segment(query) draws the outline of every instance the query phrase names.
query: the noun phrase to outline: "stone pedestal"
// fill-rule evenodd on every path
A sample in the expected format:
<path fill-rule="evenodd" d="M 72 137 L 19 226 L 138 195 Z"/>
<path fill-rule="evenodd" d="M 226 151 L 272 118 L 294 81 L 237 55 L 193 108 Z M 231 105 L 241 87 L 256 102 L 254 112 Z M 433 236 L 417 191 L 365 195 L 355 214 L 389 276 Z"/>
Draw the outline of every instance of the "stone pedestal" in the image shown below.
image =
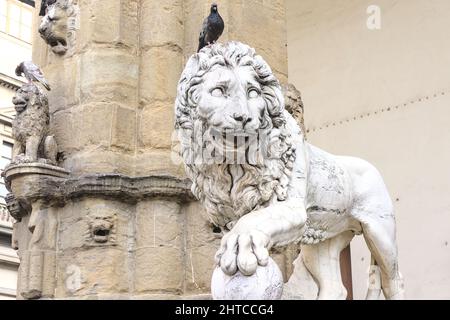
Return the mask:
<path fill-rule="evenodd" d="M 61 169 L 42 167 L 10 168 L 7 173 L 14 195 L 25 204 L 31 203 L 15 226 L 14 237 L 22 260 L 19 272 L 19 298 L 77 298 L 81 299 L 122 298 L 142 299 L 157 298 L 209 297 L 214 254 L 220 242 L 219 237 L 202 216 L 203 209 L 192 197 L 182 164 L 172 162 L 173 108 L 177 83 L 186 58 L 195 52 L 198 44 L 198 34 L 203 20 L 209 12 L 210 1 L 173 0 L 164 2 L 153 0 L 108 1 L 87 0 L 65 0 L 71 7 L 67 20 L 67 47 L 65 54 L 55 54 L 37 33 L 40 17 L 34 18 L 33 61 L 41 67 L 52 88 L 49 93 L 50 129 L 59 147 Z M 287 63 L 284 1 L 217 1 L 227 27 L 220 41 L 241 40 L 256 48 L 271 65 L 281 80 L 287 79 Z M 284 273 L 290 268 L 289 260 L 281 253 L 274 257 Z"/>

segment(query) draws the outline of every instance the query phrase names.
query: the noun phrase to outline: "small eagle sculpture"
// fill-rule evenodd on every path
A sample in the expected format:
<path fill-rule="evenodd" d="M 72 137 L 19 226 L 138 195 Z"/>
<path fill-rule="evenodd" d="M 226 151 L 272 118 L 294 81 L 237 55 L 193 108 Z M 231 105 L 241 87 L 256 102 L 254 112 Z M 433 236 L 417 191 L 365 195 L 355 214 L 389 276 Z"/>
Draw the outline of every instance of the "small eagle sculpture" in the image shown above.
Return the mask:
<path fill-rule="evenodd" d="M 15 74 L 18 76 L 23 76 L 27 79 L 29 83 L 33 83 L 36 81 L 40 83 L 42 85 L 49 91 L 51 90 L 48 81 L 45 79 L 43 74 L 39 67 L 32 62 L 30 61 L 24 61 L 17 66 L 15 70 Z"/>
<path fill-rule="evenodd" d="M 58 1 L 56 0 L 42 0 L 39 13 L 39 16 L 44 16 L 48 13 L 47 12 L 48 7 L 56 3 Z"/>
<path fill-rule="evenodd" d="M 213 3 L 210 10 L 210 14 L 204 21 L 200 32 L 199 39 L 199 44 L 197 52 L 198 52 L 205 46 L 216 42 L 218 38 L 222 35 L 224 28 L 224 22 L 218 11 L 218 7 L 217 4 Z"/>

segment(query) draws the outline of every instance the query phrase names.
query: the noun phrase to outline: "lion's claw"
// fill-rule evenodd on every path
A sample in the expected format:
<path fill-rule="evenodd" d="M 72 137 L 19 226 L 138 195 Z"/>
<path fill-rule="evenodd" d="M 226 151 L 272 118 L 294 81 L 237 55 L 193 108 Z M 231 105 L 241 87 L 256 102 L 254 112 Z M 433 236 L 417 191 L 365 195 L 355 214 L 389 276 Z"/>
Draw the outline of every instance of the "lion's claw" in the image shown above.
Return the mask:
<path fill-rule="evenodd" d="M 221 246 L 216 254 L 216 261 L 224 273 L 231 275 L 235 274 L 238 269 L 243 274 L 249 276 L 255 273 L 258 265 L 264 266 L 267 265 L 269 256 L 267 246 L 269 242 L 269 238 L 263 233 L 257 230 L 253 230 L 249 232 L 237 232 L 231 231 L 222 238 Z"/>

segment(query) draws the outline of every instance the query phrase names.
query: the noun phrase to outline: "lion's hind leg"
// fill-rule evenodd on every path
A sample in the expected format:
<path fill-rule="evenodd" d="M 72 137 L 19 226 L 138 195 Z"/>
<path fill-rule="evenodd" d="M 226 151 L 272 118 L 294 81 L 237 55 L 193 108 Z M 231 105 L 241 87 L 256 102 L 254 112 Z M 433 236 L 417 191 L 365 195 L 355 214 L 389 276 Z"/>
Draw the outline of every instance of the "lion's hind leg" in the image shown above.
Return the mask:
<path fill-rule="evenodd" d="M 404 299 L 404 283 L 398 267 L 398 259 L 396 242 L 395 237 L 395 222 L 393 216 L 384 220 L 378 220 L 374 221 L 369 219 L 362 223 L 364 237 L 371 253 L 376 263 L 379 267 L 379 273 L 381 277 L 381 285 L 385 298 L 391 300 Z M 373 284 L 369 284 L 369 291 L 367 297 L 368 299 L 375 298 L 376 288 L 372 288 Z M 371 281 L 377 281 L 376 277 L 378 272 L 376 266 L 372 266 Z M 371 288 L 373 292 L 369 292 Z"/>
<path fill-rule="evenodd" d="M 44 141 L 44 154 L 45 158 L 49 160 L 50 162 L 51 163 L 55 165 L 57 162 L 57 145 L 54 136 L 47 136 Z"/>
<path fill-rule="evenodd" d="M 377 169 L 367 162 L 361 159 L 346 157 L 340 157 L 341 161 L 347 168 L 352 177 L 352 182 L 355 193 L 354 205 L 351 210 L 350 215 L 360 223 L 364 237 L 375 263 L 372 263 L 371 270 L 371 281 L 376 281 L 377 274 L 380 274 L 381 280 L 381 287 L 386 299 L 402 299 L 404 295 L 403 280 L 398 269 L 398 258 L 396 240 L 396 226 L 392 203 L 388 191 L 380 174 Z M 372 284 L 369 288 L 367 298 L 377 298 L 377 288 Z"/>

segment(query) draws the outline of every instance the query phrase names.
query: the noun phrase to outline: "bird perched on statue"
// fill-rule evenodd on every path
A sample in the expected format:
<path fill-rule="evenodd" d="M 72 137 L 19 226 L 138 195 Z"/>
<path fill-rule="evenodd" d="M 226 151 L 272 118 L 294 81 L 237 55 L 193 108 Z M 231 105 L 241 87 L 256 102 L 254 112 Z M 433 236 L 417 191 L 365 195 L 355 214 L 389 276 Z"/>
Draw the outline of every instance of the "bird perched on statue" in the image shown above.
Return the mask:
<path fill-rule="evenodd" d="M 26 61 L 21 63 L 16 67 L 15 74 L 18 76 L 23 76 L 27 79 L 29 83 L 33 83 L 36 81 L 43 85 L 46 89 L 50 91 L 50 86 L 48 83 L 39 67 L 32 62 L 30 61 Z"/>
<path fill-rule="evenodd" d="M 217 4 L 213 3 L 210 10 L 210 15 L 204 20 L 201 31 L 200 30 L 198 52 L 204 47 L 209 44 L 216 42 L 223 32 L 224 28 L 224 22 L 218 11 L 218 7 Z"/>
<path fill-rule="evenodd" d="M 52 5 L 56 3 L 58 1 L 56 0 L 42 0 L 40 9 L 39 16 L 45 16 L 47 12 L 47 8 Z"/>

